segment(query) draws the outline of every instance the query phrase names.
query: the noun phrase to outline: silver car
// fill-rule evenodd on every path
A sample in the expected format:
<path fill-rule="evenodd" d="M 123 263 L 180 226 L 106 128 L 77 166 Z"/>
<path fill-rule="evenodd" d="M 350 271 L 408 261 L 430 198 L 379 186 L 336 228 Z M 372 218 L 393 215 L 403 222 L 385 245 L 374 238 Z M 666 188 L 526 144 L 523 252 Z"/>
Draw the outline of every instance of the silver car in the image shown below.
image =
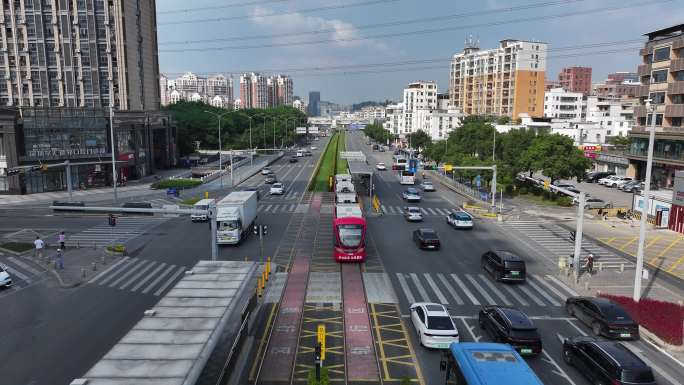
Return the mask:
<path fill-rule="evenodd" d="M 423 217 L 420 208 L 416 207 L 406 207 L 405 210 L 404 216 L 407 221 L 412 222 L 419 222 L 423 220 Z"/>
<path fill-rule="evenodd" d="M 611 208 L 612 204 L 601 199 L 599 198 L 591 197 L 586 199 L 585 204 L 585 209 L 596 209 Z"/>

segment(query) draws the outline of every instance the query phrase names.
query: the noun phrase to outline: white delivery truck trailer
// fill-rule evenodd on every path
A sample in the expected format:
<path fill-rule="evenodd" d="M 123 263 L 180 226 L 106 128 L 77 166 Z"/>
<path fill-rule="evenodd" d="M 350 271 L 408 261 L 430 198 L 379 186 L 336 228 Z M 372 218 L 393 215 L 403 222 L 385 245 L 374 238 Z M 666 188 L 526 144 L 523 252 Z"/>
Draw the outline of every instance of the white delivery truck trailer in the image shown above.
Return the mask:
<path fill-rule="evenodd" d="M 217 203 L 217 244 L 238 244 L 248 235 L 251 230 L 257 215 L 257 191 L 237 191 L 229 194 Z"/>

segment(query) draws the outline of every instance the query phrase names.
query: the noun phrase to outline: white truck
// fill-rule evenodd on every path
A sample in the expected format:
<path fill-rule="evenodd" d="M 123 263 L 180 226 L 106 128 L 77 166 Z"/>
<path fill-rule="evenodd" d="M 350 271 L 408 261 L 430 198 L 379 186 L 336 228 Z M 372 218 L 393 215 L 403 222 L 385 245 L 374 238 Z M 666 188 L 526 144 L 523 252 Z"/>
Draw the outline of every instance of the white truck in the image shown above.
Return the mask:
<path fill-rule="evenodd" d="M 253 191 L 237 191 L 229 194 L 217 203 L 217 244 L 239 244 L 250 232 L 257 216 L 257 192 Z"/>
<path fill-rule="evenodd" d="M 336 203 L 356 203 L 357 199 L 354 186 L 351 180 L 345 180 L 337 179 L 335 186 L 336 198 Z"/>

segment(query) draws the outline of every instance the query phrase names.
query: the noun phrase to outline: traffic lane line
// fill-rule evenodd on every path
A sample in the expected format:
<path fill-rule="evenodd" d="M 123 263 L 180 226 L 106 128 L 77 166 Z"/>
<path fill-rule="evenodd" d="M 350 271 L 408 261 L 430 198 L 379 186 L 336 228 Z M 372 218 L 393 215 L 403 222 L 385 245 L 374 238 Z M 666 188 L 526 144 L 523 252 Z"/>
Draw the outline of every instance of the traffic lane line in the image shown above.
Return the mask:
<path fill-rule="evenodd" d="M 684 255 L 683 255 L 672 264 L 667 270 L 668 273 L 670 273 L 674 271 L 678 266 L 684 262 Z"/>
<path fill-rule="evenodd" d="M 619 248 L 620 251 L 623 251 L 632 244 L 638 239 L 638 236 L 634 236 L 636 237 L 632 237 L 629 241 L 625 243 L 621 246 Z"/>

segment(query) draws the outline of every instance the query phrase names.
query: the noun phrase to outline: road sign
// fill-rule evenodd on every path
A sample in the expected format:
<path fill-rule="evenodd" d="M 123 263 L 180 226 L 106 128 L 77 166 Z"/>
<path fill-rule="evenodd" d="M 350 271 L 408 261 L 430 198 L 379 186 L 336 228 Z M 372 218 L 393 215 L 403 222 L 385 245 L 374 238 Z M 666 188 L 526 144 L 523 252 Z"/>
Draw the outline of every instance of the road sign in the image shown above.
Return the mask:
<path fill-rule="evenodd" d="M 307 132 L 307 127 L 296 127 L 296 134 L 306 134 Z"/>
<path fill-rule="evenodd" d="M 444 167 L 445 172 L 451 172 L 453 169 L 453 165 L 449 164 L 445 164 Z"/>
<path fill-rule="evenodd" d="M 481 186 L 481 177 L 482 176 L 478 175 L 476 177 L 476 185 L 479 189 Z"/>
<path fill-rule="evenodd" d="M 320 360 L 323 361 L 325 360 L 326 342 L 325 344 L 326 336 L 326 325 L 322 324 L 317 326 L 317 341 L 320 345 L 321 350 L 320 351 Z"/>
<path fill-rule="evenodd" d="M 544 188 L 545 190 L 549 190 L 550 188 L 550 182 L 547 180 L 546 179 L 543 183 Z"/>

